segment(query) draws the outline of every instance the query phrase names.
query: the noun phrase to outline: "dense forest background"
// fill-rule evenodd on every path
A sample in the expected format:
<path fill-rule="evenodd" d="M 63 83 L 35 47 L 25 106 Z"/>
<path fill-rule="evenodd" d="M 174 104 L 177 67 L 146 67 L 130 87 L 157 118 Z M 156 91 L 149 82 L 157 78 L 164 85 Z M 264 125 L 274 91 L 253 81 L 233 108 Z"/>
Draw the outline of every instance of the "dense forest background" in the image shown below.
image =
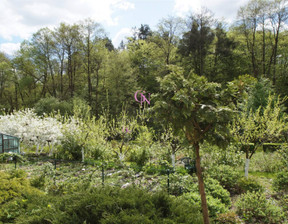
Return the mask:
<path fill-rule="evenodd" d="M 288 34 L 287 29 L 288 13 L 286 1 L 280 0 L 251 0 L 248 4 L 238 9 L 237 21 L 228 27 L 227 23 L 215 19 L 212 12 L 205 8 L 199 13 L 194 13 L 184 19 L 173 17 L 168 17 L 161 20 L 155 30 L 151 30 L 148 23 L 134 29 L 134 35 L 128 38 L 117 47 L 112 44 L 101 25 L 89 19 L 75 24 L 68 24 L 62 23 L 53 29 L 43 28 L 34 33 L 31 39 L 22 42 L 20 49 L 12 58 L 0 52 L 0 108 L 6 113 L 25 108 L 35 108 L 38 114 L 58 110 L 63 114 L 71 114 L 73 110 L 73 100 L 82 101 L 90 105 L 92 113 L 97 117 L 104 113 L 108 113 L 112 117 L 117 117 L 124 107 L 130 113 L 135 114 L 139 105 L 134 98 L 134 94 L 138 89 L 152 94 L 159 93 L 159 83 L 157 79 L 169 74 L 176 67 L 184 71 L 184 76 L 192 73 L 206 77 L 209 81 L 221 83 L 225 87 L 228 82 L 234 81 L 238 86 L 240 92 L 243 84 L 253 80 L 258 83 L 258 87 L 265 92 L 273 92 L 282 96 L 288 95 Z M 261 97 L 262 92 L 258 91 Z"/>

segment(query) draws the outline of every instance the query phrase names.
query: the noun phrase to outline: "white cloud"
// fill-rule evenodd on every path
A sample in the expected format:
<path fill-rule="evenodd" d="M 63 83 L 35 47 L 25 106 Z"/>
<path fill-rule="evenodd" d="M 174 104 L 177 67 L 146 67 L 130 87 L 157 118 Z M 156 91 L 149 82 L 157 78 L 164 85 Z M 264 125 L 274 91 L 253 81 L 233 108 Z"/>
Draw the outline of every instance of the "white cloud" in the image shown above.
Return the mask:
<path fill-rule="evenodd" d="M 0 44 L 0 51 L 3 52 L 4 52 L 9 55 L 14 55 L 12 54 L 16 53 L 16 51 L 20 49 L 20 43 L 2 43 L 4 44 Z"/>
<path fill-rule="evenodd" d="M 56 26 L 61 22 L 74 23 L 89 17 L 94 20 L 109 26 L 117 25 L 118 19 L 114 14 L 119 10 L 129 10 L 134 8 L 134 4 L 126 0 L 48 0 L 1 0 L 0 9 L 1 12 L 0 17 L 0 38 L 3 38 L 7 40 L 12 40 L 14 36 L 26 39 L 39 29 L 43 27 L 51 27 Z"/>
<path fill-rule="evenodd" d="M 210 10 L 214 13 L 216 18 L 224 18 L 227 22 L 231 22 L 235 20 L 237 13 L 238 9 L 242 6 L 246 4 L 249 0 L 192 0 L 174 0 L 174 12 L 177 16 L 184 17 L 189 13 L 192 12 L 199 12 L 202 6 Z"/>
<path fill-rule="evenodd" d="M 114 37 L 112 40 L 113 45 L 116 47 L 118 47 L 123 39 L 124 42 L 125 40 L 125 38 L 133 35 L 133 30 L 130 28 L 122 28 Z"/>

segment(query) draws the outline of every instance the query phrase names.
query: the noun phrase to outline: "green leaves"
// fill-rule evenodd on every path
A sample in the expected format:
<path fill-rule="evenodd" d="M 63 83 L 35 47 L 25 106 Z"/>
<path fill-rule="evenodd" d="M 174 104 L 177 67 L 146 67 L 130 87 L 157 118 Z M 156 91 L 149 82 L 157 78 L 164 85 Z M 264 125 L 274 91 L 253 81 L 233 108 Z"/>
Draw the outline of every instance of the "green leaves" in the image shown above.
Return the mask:
<path fill-rule="evenodd" d="M 219 133 L 223 138 L 228 133 L 225 126 L 234 112 L 226 105 L 230 102 L 224 98 L 227 97 L 221 89 L 221 85 L 217 83 L 208 82 L 206 78 L 198 76 L 192 73 L 185 75 L 182 68 L 175 66 L 169 66 L 170 73 L 163 78 L 158 80 L 160 84 L 160 93 L 153 97 L 156 101 L 155 106 L 152 108 L 158 113 L 159 117 L 163 118 L 173 124 L 174 128 L 178 129 L 182 129 L 191 133 L 193 133 L 193 141 L 198 141 L 204 138 L 207 132 L 211 132 L 211 137 L 218 132 L 217 136 L 219 137 Z"/>

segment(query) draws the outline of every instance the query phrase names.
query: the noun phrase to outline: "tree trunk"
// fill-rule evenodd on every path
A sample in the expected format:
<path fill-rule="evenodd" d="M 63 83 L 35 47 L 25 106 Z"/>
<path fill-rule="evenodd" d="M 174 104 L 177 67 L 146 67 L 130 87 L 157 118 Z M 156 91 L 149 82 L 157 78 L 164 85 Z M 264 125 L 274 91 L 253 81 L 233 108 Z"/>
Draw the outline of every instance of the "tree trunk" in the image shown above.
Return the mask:
<path fill-rule="evenodd" d="M 81 150 L 82 157 L 82 161 L 84 164 L 85 159 L 84 150 L 83 146 Z"/>
<path fill-rule="evenodd" d="M 250 159 L 246 158 L 245 169 L 245 176 L 248 180 L 248 173 L 249 167 Z"/>
<path fill-rule="evenodd" d="M 201 198 L 201 204 L 203 216 L 204 222 L 204 224 L 208 224 L 210 223 L 209 218 L 208 208 L 207 203 L 205 190 L 204 183 L 202 175 L 200 160 L 200 155 L 199 150 L 200 152 L 199 142 L 195 142 L 197 143 L 194 143 L 194 147 L 196 155 L 196 165 L 198 181 L 198 185 Z"/>
<path fill-rule="evenodd" d="M 171 156 L 171 158 L 173 169 L 175 169 L 175 153 L 176 152 L 172 151 Z"/>

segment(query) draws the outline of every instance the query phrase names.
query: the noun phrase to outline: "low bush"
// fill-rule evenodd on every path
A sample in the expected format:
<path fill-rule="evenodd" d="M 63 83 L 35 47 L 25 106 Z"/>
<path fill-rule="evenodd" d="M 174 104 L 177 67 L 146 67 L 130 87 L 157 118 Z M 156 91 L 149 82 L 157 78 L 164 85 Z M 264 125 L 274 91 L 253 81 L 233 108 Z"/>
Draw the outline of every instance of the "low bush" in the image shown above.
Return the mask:
<path fill-rule="evenodd" d="M 277 176 L 273 181 L 273 187 L 275 191 L 281 191 L 288 192 L 288 171 L 283 171 L 278 173 L 277 172 Z"/>
<path fill-rule="evenodd" d="M 217 224 L 242 224 L 242 222 L 240 218 L 239 218 L 235 212 L 234 212 L 228 211 L 230 212 L 224 213 L 217 215 L 217 219 L 216 217 L 215 222 Z"/>
<path fill-rule="evenodd" d="M 0 205 L 8 202 L 13 199 L 17 197 L 24 197 L 32 192 L 37 189 L 35 189 L 31 187 L 29 182 L 27 178 L 26 179 L 27 174 L 22 170 L 15 170 L 8 172 L 4 172 L 0 171 Z"/>
<path fill-rule="evenodd" d="M 237 210 L 237 214 L 244 219 L 246 223 L 265 223 L 274 224 L 283 223 L 285 219 L 285 215 L 281 207 L 277 206 L 275 202 L 270 199 L 267 200 L 264 194 L 263 193 L 258 191 L 259 192 L 248 192 L 240 196 L 236 203 Z"/>
<path fill-rule="evenodd" d="M 223 213 L 228 211 L 228 209 L 231 205 L 230 193 L 222 187 L 218 181 L 214 179 L 210 178 L 206 178 L 204 181 L 207 200 L 208 208 L 210 216 L 214 217 L 218 214 Z M 186 189 L 188 192 L 183 194 L 183 198 L 193 203 L 196 203 L 199 207 L 201 204 L 200 196 L 199 192 L 197 179 L 192 182 L 192 184 L 190 180 L 190 186 L 187 186 Z"/>
<path fill-rule="evenodd" d="M 257 152 L 250 161 L 249 171 L 260 172 L 276 172 L 281 170 L 281 160 L 278 152 Z"/>
<path fill-rule="evenodd" d="M 135 147 L 137 148 L 133 150 L 130 154 L 128 158 L 128 161 L 133 162 L 134 162 L 138 165 L 136 166 L 142 167 L 147 163 L 150 157 L 150 155 L 148 151 L 148 150 L 143 147 Z"/>
<path fill-rule="evenodd" d="M 230 193 L 226 190 L 220 185 L 219 181 L 216 180 L 211 178 L 208 178 L 204 180 L 205 185 L 205 189 L 208 195 L 212 196 L 214 198 L 220 199 L 221 203 L 225 204 L 226 207 L 230 207 L 231 206 L 231 202 Z"/>
<path fill-rule="evenodd" d="M 249 191 L 251 192 L 254 191 L 256 192 L 257 191 L 263 192 L 264 189 L 263 188 L 259 182 L 258 183 L 257 179 L 251 177 L 245 178 L 247 177 L 242 177 L 242 178 L 238 180 L 237 185 L 237 192 L 240 193 L 245 193 Z"/>
<path fill-rule="evenodd" d="M 53 223 L 57 224 L 64 223 L 73 223 L 77 224 L 88 223 L 100 224 L 109 223 L 165 223 L 193 223 L 197 224 L 203 223 L 201 214 L 196 206 L 191 204 L 186 201 L 182 201 L 178 198 L 172 197 L 163 192 L 153 193 L 148 192 L 139 188 L 129 187 L 125 189 L 106 187 L 104 188 L 96 188 L 89 192 L 79 192 L 69 195 L 65 195 L 61 197 L 54 197 L 47 195 L 43 196 L 37 201 L 33 199 L 30 203 L 29 207 L 14 220 L 14 223 Z"/>
<path fill-rule="evenodd" d="M 241 176 L 241 175 L 237 170 L 236 172 L 235 168 L 228 165 L 220 165 L 212 167 L 209 169 L 207 171 L 208 176 L 219 181 L 221 185 L 222 186 L 231 193 L 235 193 L 237 190 L 237 183 Z"/>
<path fill-rule="evenodd" d="M 213 196 L 207 195 L 206 196 L 209 214 L 209 216 L 214 217 L 218 216 L 217 215 L 217 214 L 224 213 L 228 211 L 228 208 L 222 203 L 220 199 L 216 198 L 211 197 Z M 200 213 L 201 209 L 201 198 L 199 193 L 193 192 L 189 192 L 191 193 L 186 193 L 181 196 L 181 198 L 188 201 L 192 204 L 198 207 Z"/>

